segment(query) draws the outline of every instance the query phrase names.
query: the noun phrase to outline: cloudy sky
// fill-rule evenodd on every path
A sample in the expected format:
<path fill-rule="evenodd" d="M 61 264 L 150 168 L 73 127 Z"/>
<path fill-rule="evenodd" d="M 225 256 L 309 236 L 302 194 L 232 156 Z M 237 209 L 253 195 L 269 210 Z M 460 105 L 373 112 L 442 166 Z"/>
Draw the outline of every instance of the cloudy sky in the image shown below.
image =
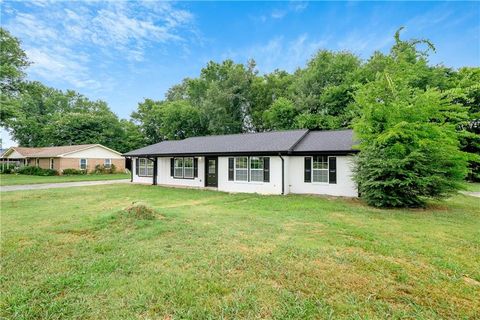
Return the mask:
<path fill-rule="evenodd" d="M 319 49 L 349 50 L 366 59 L 375 50 L 387 51 L 393 42 L 393 34 L 398 27 L 405 26 L 404 38 L 428 38 L 437 46 L 437 53 L 430 58 L 432 63 L 441 63 L 453 67 L 480 65 L 480 6 L 478 2 L 300 2 L 214 2 L 98 1 L 45 1 L 25 2 L 1 0 L 1 25 L 22 41 L 22 45 L 33 65 L 27 69 L 28 78 L 61 89 L 74 89 L 93 99 L 103 99 L 121 118 L 127 118 L 142 98 L 162 99 L 167 89 L 184 78 L 196 76 L 207 61 L 231 58 L 239 62 L 255 59 L 260 72 L 268 72 L 278 68 L 292 71 L 301 66 Z M 5 148 L 12 144 L 6 132 L 1 130 Z"/>

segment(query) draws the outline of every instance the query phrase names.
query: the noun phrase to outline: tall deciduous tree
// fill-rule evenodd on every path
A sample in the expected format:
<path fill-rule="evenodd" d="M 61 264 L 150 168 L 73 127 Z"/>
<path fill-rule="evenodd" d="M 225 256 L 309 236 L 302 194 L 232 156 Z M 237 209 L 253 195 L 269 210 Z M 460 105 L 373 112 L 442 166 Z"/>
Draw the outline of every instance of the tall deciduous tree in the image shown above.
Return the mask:
<path fill-rule="evenodd" d="M 155 101 L 151 99 L 145 99 L 144 101 L 139 103 L 136 111 L 131 114 L 131 118 L 134 123 L 139 126 L 141 132 L 144 137 L 147 144 L 151 144 L 159 142 L 163 140 L 163 137 L 161 131 L 162 122 L 161 117 L 161 110 L 163 106 L 164 102 L 160 101 Z"/>
<path fill-rule="evenodd" d="M 15 115 L 15 111 L 18 106 L 18 99 L 25 76 L 25 68 L 30 64 L 25 53 L 20 46 L 20 41 L 14 37 L 5 29 L 0 27 L 0 101 L 1 105 L 0 112 L 0 123 L 3 127 L 5 125 L 5 121 Z"/>
<path fill-rule="evenodd" d="M 356 84 L 360 82 L 361 78 L 360 68 L 361 64 L 361 60 L 353 54 L 348 52 L 333 52 L 325 50 L 320 50 L 307 64 L 306 68 L 296 71 L 292 92 L 292 99 L 297 107 L 305 114 L 302 124 L 312 129 L 325 128 L 324 124 L 329 123 L 336 128 L 349 126 L 351 119 L 345 115 L 348 107 L 353 100 L 353 93 L 356 88 Z M 336 121 L 326 120 L 320 119 L 323 117 L 337 117 Z"/>
<path fill-rule="evenodd" d="M 295 121 L 298 111 L 290 100 L 282 97 L 274 101 L 269 109 L 264 112 L 264 127 L 273 130 L 280 130 L 293 129 L 295 125 Z"/>

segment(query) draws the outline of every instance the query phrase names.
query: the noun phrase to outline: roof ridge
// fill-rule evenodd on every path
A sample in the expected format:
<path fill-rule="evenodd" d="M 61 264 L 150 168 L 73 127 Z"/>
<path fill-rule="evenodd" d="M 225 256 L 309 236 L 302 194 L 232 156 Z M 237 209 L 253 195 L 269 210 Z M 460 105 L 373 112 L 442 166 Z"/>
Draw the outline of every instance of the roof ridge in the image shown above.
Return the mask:
<path fill-rule="evenodd" d="M 294 129 L 290 130 L 275 130 L 271 131 L 253 132 L 236 133 L 228 134 L 207 135 L 201 136 L 194 136 L 190 137 L 180 140 L 163 140 L 166 141 L 179 141 L 186 140 L 194 138 L 202 138 L 221 137 L 229 136 L 244 135 L 262 134 L 271 133 L 291 132 L 299 131 L 303 131 L 305 130 L 308 132 L 309 129 Z"/>
<path fill-rule="evenodd" d="M 320 129 L 311 129 L 308 131 L 313 132 L 324 132 L 341 131 L 353 131 L 353 129 L 351 128 L 340 128 L 336 129 L 324 129 L 326 130 Z"/>
<path fill-rule="evenodd" d="M 308 128 L 305 133 L 290 147 L 288 151 L 289 153 L 293 151 L 298 144 L 310 133 L 310 131 Z"/>

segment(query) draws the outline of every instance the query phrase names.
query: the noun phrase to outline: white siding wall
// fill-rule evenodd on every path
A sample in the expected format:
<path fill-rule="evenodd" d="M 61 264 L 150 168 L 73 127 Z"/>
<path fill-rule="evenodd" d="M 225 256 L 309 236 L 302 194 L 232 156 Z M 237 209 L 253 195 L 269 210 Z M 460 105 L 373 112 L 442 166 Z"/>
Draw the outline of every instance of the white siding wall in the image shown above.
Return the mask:
<path fill-rule="evenodd" d="M 63 157 L 68 158 L 101 158 L 122 159 L 124 158 L 120 155 L 105 148 L 99 146 L 95 146 L 87 149 L 67 154 Z"/>
<path fill-rule="evenodd" d="M 304 183 L 304 156 L 284 156 L 285 174 L 285 182 L 284 193 L 311 194 L 322 194 L 335 196 L 358 197 L 358 192 L 356 186 L 352 179 L 352 164 L 353 157 L 349 156 L 337 156 L 337 184 L 319 183 L 312 182 L 310 183 Z M 282 190 L 282 162 L 279 156 L 270 156 L 270 182 L 260 182 L 228 181 L 228 157 L 218 157 L 218 190 L 228 192 L 240 192 L 266 194 L 281 194 Z M 162 185 L 182 186 L 191 187 L 204 187 L 205 165 L 205 157 L 198 157 L 198 177 L 193 179 L 177 179 L 170 176 L 170 158 L 161 156 L 158 160 L 158 169 L 157 184 Z M 153 177 L 138 177 L 135 173 L 135 157 L 132 162 L 133 178 L 133 182 L 144 183 L 152 183 Z"/>
<path fill-rule="evenodd" d="M 157 184 L 162 185 L 182 186 L 189 187 L 204 187 L 204 157 L 197 157 L 198 161 L 198 177 L 191 179 L 181 179 L 175 178 L 170 176 L 170 157 L 159 157 L 157 164 Z M 153 177 L 141 177 L 136 175 L 136 160 L 134 157 L 132 160 L 133 182 L 140 183 L 146 183 L 153 184 Z"/>
<path fill-rule="evenodd" d="M 282 189 L 281 186 L 282 179 L 281 160 L 278 156 L 272 156 L 270 159 L 270 182 L 257 182 L 235 181 L 228 181 L 228 157 L 218 157 L 218 190 L 229 192 L 244 192 L 248 193 L 271 194 L 281 194 Z"/>
<path fill-rule="evenodd" d="M 170 176 L 170 157 L 159 157 L 158 160 L 158 171 L 157 184 L 172 185 L 176 186 L 197 187 L 204 187 L 204 177 L 205 157 L 197 157 L 198 161 L 198 177 L 193 179 L 181 179 Z"/>
<path fill-rule="evenodd" d="M 356 197 L 359 195 L 355 184 L 352 179 L 353 156 L 337 156 L 337 184 L 319 183 L 312 182 L 310 183 L 304 183 L 304 157 L 298 156 L 292 156 L 289 160 L 289 170 L 288 174 L 289 178 L 289 193 L 306 194 L 321 194 L 337 196 Z"/>
<path fill-rule="evenodd" d="M 140 177 L 136 175 L 136 158 L 132 158 L 132 168 L 133 178 L 133 182 L 138 183 L 145 183 L 152 184 L 153 180 L 153 177 Z"/>

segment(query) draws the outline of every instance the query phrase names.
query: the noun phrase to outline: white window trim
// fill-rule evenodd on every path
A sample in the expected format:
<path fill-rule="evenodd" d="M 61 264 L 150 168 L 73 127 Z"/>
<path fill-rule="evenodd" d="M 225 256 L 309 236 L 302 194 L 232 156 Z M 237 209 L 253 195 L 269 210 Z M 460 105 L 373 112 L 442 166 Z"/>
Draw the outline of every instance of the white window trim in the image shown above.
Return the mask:
<path fill-rule="evenodd" d="M 256 169 L 252 168 L 252 164 L 251 159 L 252 161 L 252 157 L 249 157 L 248 161 L 249 169 L 249 182 L 256 182 L 258 183 L 263 182 L 264 178 L 264 170 L 263 157 L 259 156 L 254 156 L 254 158 L 258 158 L 261 164 L 262 168 L 260 169 Z M 261 180 L 253 180 L 252 177 L 252 172 L 254 171 L 259 171 L 262 173 L 261 178 Z"/>
<path fill-rule="evenodd" d="M 311 157 L 311 182 L 312 184 L 321 185 L 329 185 L 329 162 L 330 156 L 327 156 L 327 169 L 315 169 L 313 168 L 314 156 Z M 327 180 L 326 182 L 314 181 L 313 178 L 313 174 L 314 170 L 323 171 L 327 171 Z"/>
<path fill-rule="evenodd" d="M 257 184 L 259 185 L 268 183 L 263 180 L 263 174 L 264 170 L 263 165 L 263 159 L 266 157 L 260 156 L 237 156 L 239 157 L 234 157 L 234 178 L 233 182 L 235 183 L 244 184 Z M 238 180 L 237 177 L 237 170 L 236 163 L 237 165 L 237 159 L 241 159 L 239 158 L 247 158 L 247 168 L 245 169 L 237 169 L 239 170 L 247 170 L 247 180 Z M 253 169 L 251 167 L 251 157 L 261 158 L 260 159 L 261 162 L 262 160 L 262 169 Z M 262 171 L 262 180 L 260 181 L 257 180 L 253 181 L 251 177 L 251 174 L 252 170 L 255 170 Z"/>
<path fill-rule="evenodd" d="M 80 170 L 87 170 L 88 168 L 88 159 L 86 158 L 83 158 L 79 159 L 79 168 Z M 82 168 L 82 160 L 85 160 L 85 168 L 83 169 Z"/>
<path fill-rule="evenodd" d="M 177 179 L 183 179 L 184 175 L 184 161 L 183 157 L 175 157 L 174 160 L 174 175 L 173 177 Z M 182 163 L 181 162 L 181 166 L 177 166 L 177 159 L 181 159 Z M 181 169 L 181 175 L 177 175 L 177 170 L 178 170 Z"/>
<path fill-rule="evenodd" d="M 174 157 L 174 173 L 173 178 L 176 179 L 187 179 L 191 180 L 195 179 L 195 157 Z M 192 167 L 191 166 L 192 171 L 192 175 L 190 176 L 186 176 L 185 173 L 185 160 L 187 159 L 191 159 Z M 181 159 L 182 161 L 182 166 L 176 166 L 176 161 L 177 159 Z M 182 175 L 176 175 L 177 168 L 178 169 L 182 169 Z"/>
<path fill-rule="evenodd" d="M 249 157 L 247 156 L 242 156 L 240 157 L 235 157 L 234 160 L 234 181 L 237 182 L 244 183 L 248 183 L 249 177 L 248 178 Z M 242 171 L 246 170 L 247 172 L 247 179 L 245 180 L 238 180 L 237 177 L 237 170 L 242 170 Z M 246 168 L 241 168 L 237 169 L 237 161 L 242 158 L 246 158 L 247 159 L 246 164 Z"/>
<path fill-rule="evenodd" d="M 112 163 L 112 159 L 111 158 L 108 158 L 104 159 L 104 168 L 107 168 L 111 168 Z M 107 159 L 109 163 L 108 166 L 108 167 L 107 166 Z"/>
<path fill-rule="evenodd" d="M 140 177 L 152 177 L 153 175 L 153 161 L 150 160 L 146 158 L 139 158 L 138 164 L 139 162 L 138 175 Z M 148 171 L 149 171 L 150 168 L 152 170 L 152 174 L 150 175 Z M 142 174 L 142 169 L 144 170 L 143 173 L 145 174 Z M 142 166 L 142 162 L 143 159 L 143 164 Z"/>
<path fill-rule="evenodd" d="M 193 179 L 195 174 L 194 171 L 194 161 L 195 161 L 193 157 L 184 157 L 183 160 L 183 178 L 186 179 Z M 191 168 L 191 172 L 192 172 L 191 176 L 187 176 L 186 174 L 186 170 L 184 169 L 187 169 L 186 165 L 185 164 L 185 160 L 187 159 L 191 159 L 191 166 L 192 167 L 188 167 L 189 170 Z"/>

